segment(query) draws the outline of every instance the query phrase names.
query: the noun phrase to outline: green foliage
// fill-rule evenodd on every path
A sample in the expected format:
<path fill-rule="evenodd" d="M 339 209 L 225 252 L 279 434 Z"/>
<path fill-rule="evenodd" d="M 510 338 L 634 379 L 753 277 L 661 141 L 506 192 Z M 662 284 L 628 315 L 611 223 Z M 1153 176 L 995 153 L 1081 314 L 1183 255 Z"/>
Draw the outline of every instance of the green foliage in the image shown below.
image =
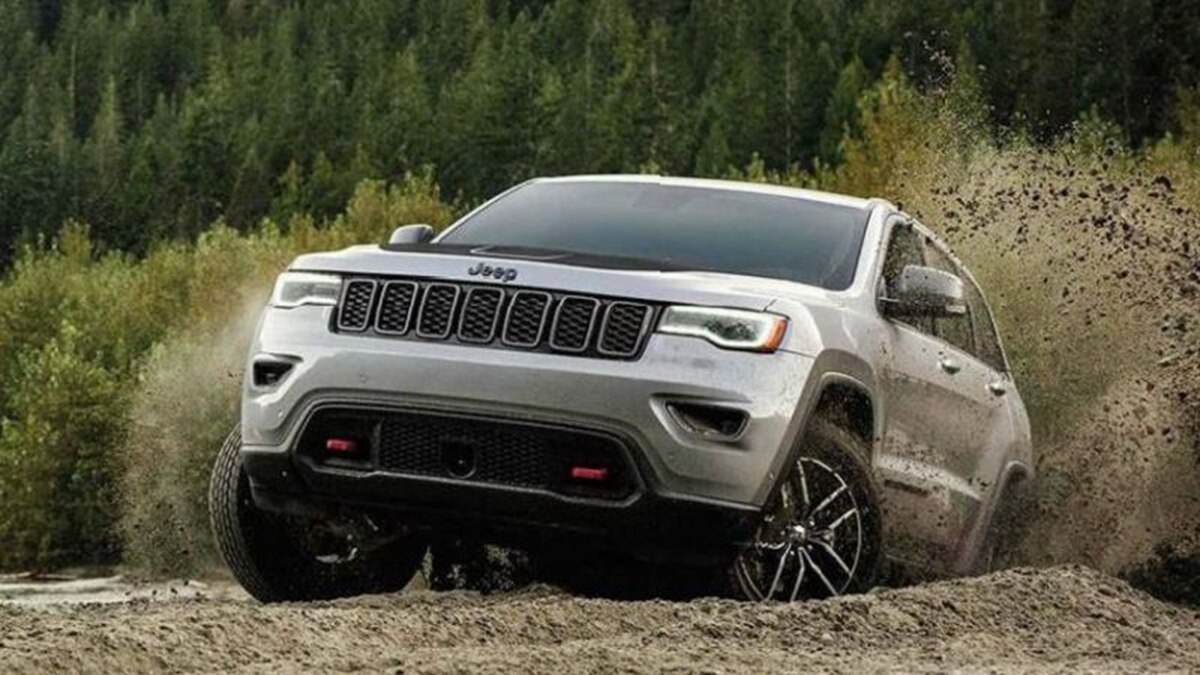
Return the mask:
<path fill-rule="evenodd" d="M 151 571 L 193 571 L 209 559 L 203 490 L 211 456 L 236 418 L 237 391 L 250 332 L 274 276 L 298 253 L 384 239 L 395 225 L 416 221 L 444 227 L 458 209 L 442 200 L 430 171 L 406 174 L 398 185 L 365 180 L 354 192 L 343 214 L 319 226 L 311 216 L 294 215 L 284 228 L 268 220 L 244 235 L 219 222 L 192 244 L 158 244 L 139 260 L 119 254 L 97 254 L 86 227 L 70 222 L 50 245 L 26 249 L 0 285 L 0 476 L 0 542 L 0 568 L 51 568 L 65 563 L 114 561 L 124 545 L 132 560 Z"/>
<path fill-rule="evenodd" d="M 106 370 L 87 355 L 79 329 L 64 320 L 55 336 L 39 349 L 21 355 L 6 386 L 12 394 L 8 402 L 9 415 L 0 428 L 0 502 L 6 505 L 0 518 L 0 538 L 7 544 L 0 552 L 0 567 L 30 565 L 43 568 L 69 561 L 93 561 L 111 556 L 116 549 L 111 517 L 115 501 L 113 478 L 115 468 L 109 454 L 122 437 L 121 390 L 115 374 Z"/>

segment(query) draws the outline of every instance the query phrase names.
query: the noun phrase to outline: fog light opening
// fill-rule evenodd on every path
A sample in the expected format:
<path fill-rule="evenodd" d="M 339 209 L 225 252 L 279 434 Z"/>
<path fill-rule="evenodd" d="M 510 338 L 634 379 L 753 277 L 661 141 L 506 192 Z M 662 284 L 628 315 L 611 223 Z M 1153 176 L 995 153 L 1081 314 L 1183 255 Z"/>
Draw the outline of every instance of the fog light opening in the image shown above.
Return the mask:
<path fill-rule="evenodd" d="M 734 440 L 742 434 L 748 422 L 748 414 L 744 411 L 728 407 L 704 404 L 673 402 L 667 405 L 668 410 L 677 422 L 686 429 L 706 437 L 721 440 Z"/>
<path fill-rule="evenodd" d="M 265 388 L 273 387 L 283 381 L 292 369 L 294 364 L 286 361 L 264 359 L 254 362 L 252 369 L 252 378 L 255 386 Z"/>

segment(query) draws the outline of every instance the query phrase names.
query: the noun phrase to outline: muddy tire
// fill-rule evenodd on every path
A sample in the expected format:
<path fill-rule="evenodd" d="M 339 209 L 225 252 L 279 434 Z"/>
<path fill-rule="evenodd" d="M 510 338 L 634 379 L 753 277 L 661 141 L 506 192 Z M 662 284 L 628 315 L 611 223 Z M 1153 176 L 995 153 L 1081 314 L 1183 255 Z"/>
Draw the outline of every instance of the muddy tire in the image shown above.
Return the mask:
<path fill-rule="evenodd" d="M 823 418 L 812 421 L 800 443 L 799 453 L 769 505 L 755 542 L 737 557 L 730 572 L 735 596 L 754 601 L 775 600 L 793 601 L 821 598 L 865 591 L 874 585 L 884 558 L 881 504 L 870 462 L 870 446 L 864 440 Z"/>
<path fill-rule="evenodd" d="M 264 511 L 254 506 L 248 479 L 240 463 L 241 433 L 236 427 L 228 436 L 218 455 L 211 476 L 209 494 L 210 521 L 217 549 L 239 583 L 256 599 L 267 602 L 323 599 L 401 590 L 418 571 L 427 548 L 424 542 L 407 537 L 399 537 L 368 551 L 356 551 L 333 560 L 314 551 L 309 533 L 313 522 Z"/>
<path fill-rule="evenodd" d="M 1027 520 L 1021 510 L 1027 508 L 1028 484 L 1024 479 L 1011 477 L 1000 494 L 1000 500 L 992 517 L 976 558 L 970 570 L 970 574 L 977 576 L 999 571 L 1005 568 L 1008 561 L 1023 535 Z"/>

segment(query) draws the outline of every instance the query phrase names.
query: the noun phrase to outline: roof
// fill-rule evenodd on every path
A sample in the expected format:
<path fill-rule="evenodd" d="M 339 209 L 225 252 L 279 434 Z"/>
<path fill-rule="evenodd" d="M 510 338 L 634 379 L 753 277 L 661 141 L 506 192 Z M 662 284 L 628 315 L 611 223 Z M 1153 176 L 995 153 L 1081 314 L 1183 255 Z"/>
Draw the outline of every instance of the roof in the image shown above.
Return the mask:
<path fill-rule="evenodd" d="M 719 190 L 729 190 L 796 198 L 859 209 L 868 210 L 879 201 L 832 193 L 770 184 L 739 181 L 661 176 L 645 174 L 614 174 L 612 175 L 585 175 L 537 178 L 530 182 L 613 182 L 642 183 Z"/>

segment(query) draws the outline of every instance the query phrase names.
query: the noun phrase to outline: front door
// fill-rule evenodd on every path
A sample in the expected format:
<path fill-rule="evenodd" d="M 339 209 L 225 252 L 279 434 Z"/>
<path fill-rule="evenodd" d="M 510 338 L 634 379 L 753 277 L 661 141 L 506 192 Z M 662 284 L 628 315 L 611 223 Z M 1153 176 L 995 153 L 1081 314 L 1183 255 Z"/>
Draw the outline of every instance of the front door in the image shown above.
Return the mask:
<path fill-rule="evenodd" d="M 889 523 L 905 523 L 889 540 L 893 555 L 918 567 L 944 572 L 957 567 L 964 534 L 969 531 L 980 511 L 985 482 L 995 477 L 981 475 L 980 461 L 1007 409 L 988 389 L 995 377 L 990 368 L 976 358 L 970 312 L 957 317 L 888 319 L 881 373 L 888 413 L 882 451 L 877 461 Z M 886 262 L 882 293 L 888 293 L 891 281 L 906 264 L 927 265 L 957 274 L 949 257 L 918 229 L 900 223 L 894 230 Z"/>

